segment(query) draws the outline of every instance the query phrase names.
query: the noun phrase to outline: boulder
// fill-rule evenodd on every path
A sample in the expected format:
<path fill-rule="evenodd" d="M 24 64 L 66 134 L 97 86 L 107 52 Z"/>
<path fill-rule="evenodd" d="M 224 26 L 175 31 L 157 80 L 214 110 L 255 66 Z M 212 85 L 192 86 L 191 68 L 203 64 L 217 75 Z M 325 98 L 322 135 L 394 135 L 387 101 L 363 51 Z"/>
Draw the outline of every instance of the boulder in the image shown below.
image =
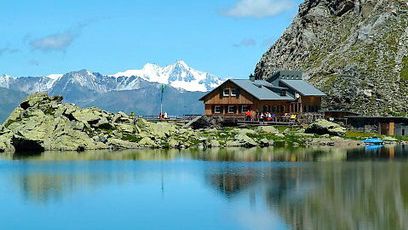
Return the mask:
<path fill-rule="evenodd" d="M 136 129 L 134 125 L 124 124 L 117 124 L 116 126 L 121 132 L 126 133 L 132 134 L 135 133 Z"/>
<path fill-rule="evenodd" d="M 346 133 L 346 128 L 343 127 L 336 123 L 332 122 L 322 119 L 320 119 L 311 124 L 305 131 L 307 133 L 312 133 L 322 135 L 327 134 L 335 136 L 344 136 Z"/>
<path fill-rule="evenodd" d="M 176 126 L 166 122 L 160 122 L 158 123 L 147 123 L 146 122 L 144 131 L 148 132 L 152 136 L 159 139 L 166 138 L 173 134 L 174 132 L 175 134 L 177 130 Z"/>
<path fill-rule="evenodd" d="M 113 138 L 108 140 L 108 145 L 109 143 L 110 148 L 115 149 L 136 149 L 140 147 L 141 146 L 137 143 L 126 141 L 118 139 Z"/>
<path fill-rule="evenodd" d="M 208 147 L 216 148 L 221 146 L 221 143 L 220 145 L 219 141 L 212 139 L 214 140 L 210 140 L 208 145 L 210 146 Z"/>
<path fill-rule="evenodd" d="M 93 124 L 97 124 L 102 117 L 100 112 L 93 109 L 81 109 L 83 110 L 78 110 L 72 113 L 73 118 L 78 121 L 85 123 Z"/>
<path fill-rule="evenodd" d="M 150 138 L 148 137 L 144 137 L 137 143 L 141 146 L 146 147 L 156 147 L 156 143 Z"/>
<path fill-rule="evenodd" d="M 222 126 L 222 124 L 224 121 L 222 117 L 213 117 L 201 116 L 200 118 L 189 124 L 194 129 L 213 128 L 217 128 Z"/>
<path fill-rule="evenodd" d="M 241 142 L 237 141 L 228 140 L 225 144 L 226 147 L 242 147 L 243 145 Z"/>
<path fill-rule="evenodd" d="M 122 112 L 118 112 L 120 113 L 115 114 L 112 119 L 113 122 L 116 123 L 131 122 L 132 122 L 132 119 L 126 114 Z"/>
<path fill-rule="evenodd" d="M 242 128 L 236 128 L 238 129 L 234 129 L 233 132 L 244 135 L 249 135 L 247 134 L 254 135 L 258 133 L 256 131 L 252 129 Z"/>
<path fill-rule="evenodd" d="M 180 146 L 180 142 L 173 138 L 172 138 L 168 140 L 168 144 L 170 148 L 178 148 Z"/>
<path fill-rule="evenodd" d="M 257 129 L 258 132 L 262 132 L 272 134 L 277 134 L 279 133 L 279 129 L 278 131 L 275 127 L 271 126 L 259 126 Z"/>
<path fill-rule="evenodd" d="M 12 141 L 13 133 L 9 130 L 8 130 L 2 126 L 0 126 L 0 131 L 1 129 L 0 136 L 0 152 L 14 152 L 15 150 L 15 149 L 11 142 Z"/>
<path fill-rule="evenodd" d="M 235 141 L 236 141 L 242 144 L 242 146 L 249 147 L 253 147 L 258 145 L 258 143 L 251 138 L 246 135 L 242 134 L 239 134 L 235 136 Z"/>
<path fill-rule="evenodd" d="M 259 144 L 262 148 L 263 147 L 273 146 L 274 144 L 273 140 L 269 140 L 265 138 L 264 138 L 260 140 L 259 139 Z"/>

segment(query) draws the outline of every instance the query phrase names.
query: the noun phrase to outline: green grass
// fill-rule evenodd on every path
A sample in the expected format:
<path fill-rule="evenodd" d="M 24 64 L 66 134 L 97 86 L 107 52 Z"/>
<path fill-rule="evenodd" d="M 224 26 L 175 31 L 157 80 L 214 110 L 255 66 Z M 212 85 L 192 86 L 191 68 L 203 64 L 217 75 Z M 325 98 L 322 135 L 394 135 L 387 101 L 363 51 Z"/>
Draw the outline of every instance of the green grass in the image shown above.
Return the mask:
<path fill-rule="evenodd" d="M 377 133 L 371 133 L 356 131 L 347 131 L 344 137 L 348 139 L 359 140 L 371 137 L 379 137 L 382 136 Z"/>
<path fill-rule="evenodd" d="M 142 138 L 140 136 L 125 134 L 122 136 L 122 140 L 132 142 L 139 142 Z"/>

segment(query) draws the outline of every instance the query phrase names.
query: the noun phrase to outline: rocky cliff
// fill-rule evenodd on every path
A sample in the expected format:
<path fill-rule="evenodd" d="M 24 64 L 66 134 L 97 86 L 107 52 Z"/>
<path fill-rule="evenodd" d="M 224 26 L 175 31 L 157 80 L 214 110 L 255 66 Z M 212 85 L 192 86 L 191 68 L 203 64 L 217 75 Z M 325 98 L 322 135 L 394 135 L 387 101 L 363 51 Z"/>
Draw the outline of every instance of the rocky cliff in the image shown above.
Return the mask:
<path fill-rule="evenodd" d="M 324 108 L 335 109 L 345 109 L 369 115 L 408 115 L 408 89 L 408 0 L 306 0 L 300 7 L 299 11 L 293 22 L 276 43 L 265 53 L 255 69 L 255 76 L 259 78 L 265 78 L 275 71 L 281 69 L 296 69 L 304 71 L 307 79 L 328 94 L 323 104 Z"/>

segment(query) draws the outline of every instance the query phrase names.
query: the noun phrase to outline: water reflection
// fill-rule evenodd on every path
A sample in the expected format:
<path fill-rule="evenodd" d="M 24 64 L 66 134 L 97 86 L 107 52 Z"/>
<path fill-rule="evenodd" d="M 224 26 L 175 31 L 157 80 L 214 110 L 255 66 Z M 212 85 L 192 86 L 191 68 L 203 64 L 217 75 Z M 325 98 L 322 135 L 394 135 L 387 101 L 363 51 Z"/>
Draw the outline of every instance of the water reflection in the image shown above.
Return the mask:
<path fill-rule="evenodd" d="M 9 160 L 38 161 L 83 161 L 106 160 L 133 160 L 137 161 L 144 160 L 174 160 L 182 158 L 204 161 L 231 161 L 254 162 L 263 161 L 267 162 L 278 161 L 282 161 L 289 162 L 345 160 L 347 156 L 347 149 L 324 147 L 318 148 L 231 148 L 196 149 L 184 150 L 163 150 L 157 149 L 114 151 L 92 151 L 77 153 L 79 152 L 46 152 L 41 154 L 27 155 L 22 155 L 4 154 L 0 155 L 0 159 Z"/>
<path fill-rule="evenodd" d="M 267 197 L 271 208 L 277 208 L 281 216 L 295 229 L 408 229 L 408 181 L 404 178 L 408 177 L 408 165 L 394 162 L 386 163 L 378 163 L 372 162 L 364 163 L 360 162 L 355 164 L 337 164 L 321 165 L 304 169 L 296 168 L 280 172 L 286 180 L 285 184 L 289 184 L 289 188 L 278 196 Z M 289 175 L 298 175 L 291 180 Z"/>
<path fill-rule="evenodd" d="M 395 159 L 401 160 L 404 159 L 408 159 L 408 146 L 406 145 L 395 145 L 393 146 L 366 146 L 365 148 L 351 149 L 348 150 L 346 160 L 350 161 L 357 160 L 383 160 L 388 159 L 386 160 Z"/>
<path fill-rule="evenodd" d="M 344 149 L 322 148 L 300 149 L 221 149 L 186 151 L 162 150 L 107 152 L 66 153 L 50 152 L 35 156 L 20 156 L 2 155 L 0 166 L 0 196 L 14 201 L 9 207 L 22 207 L 37 210 L 36 206 L 65 208 L 72 211 L 85 194 L 92 194 L 86 197 L 86 202 L 104 204 L 108 200 L 124 213 L 138 213 L 137 210 L 148 215 L 154 215 L 165 223 L 164 227 L 156 226 L 152 223 L 144 227 L 167 229 L 181 227 L 173 221 L 187 221 L 181 218 L 193 210 L 199 212 L 201 219 L 219 220 L 208 226 L 192 222 L 189 227 L 208 229 L 275 229 L 408 229 L 408 162 L 398 160 L 407 158 L 408 148 L 404 146 L 391 146 L 374 149 Z M 108 219 L 101 221 L 108 228 L 113 228 Z M 9 211 L 5 206 L 0 208 L 1 213 Z M 376 159 L 394 159 L 389 161 L 376 161 Z M 125 216 L 131 221 L 138 217 Z M 99 225 L 94 225 L 90 228 L 101 229 Z M 61 211 L 62 215 L 69 215 Z M 133 206 L 128 204 L 134 202 Z"/>

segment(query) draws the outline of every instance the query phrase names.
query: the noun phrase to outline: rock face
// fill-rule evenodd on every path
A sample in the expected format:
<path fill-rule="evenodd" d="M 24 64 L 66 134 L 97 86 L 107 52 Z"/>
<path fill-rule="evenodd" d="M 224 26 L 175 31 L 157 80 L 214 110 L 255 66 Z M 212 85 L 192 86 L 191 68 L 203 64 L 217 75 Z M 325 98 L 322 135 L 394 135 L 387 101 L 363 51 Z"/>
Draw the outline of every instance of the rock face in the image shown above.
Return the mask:
<path fill-rule="evenodd" d="M 322 119 L 320 120 L 318 120 L 310 125 L 305 131 L 307 133 L 312 133 L 322 135 L 327 134 L 337 136 L 344 136 L 346 133 L 346 128 L 343 127 L 336 123 L 330 122 L 326 120 Z"/>
<path fill-rule="evenodd" d="M 406 104 L 408 100 L 408 5 L 406 0 L 306 0 L 300 7 L 298 14 L 290 26 L 276 43 L 265 53 L 255 69 L 255 77 L 260 78 L 265 78 L 269 76 L 275 71 L 282 69 L 296 69 L 304 71 L 306 79 L 329 95 L 323 102 L 323 106 L 330 109 L 346 109 L 368 115 L 406 115 L 408 111 Z"/>

